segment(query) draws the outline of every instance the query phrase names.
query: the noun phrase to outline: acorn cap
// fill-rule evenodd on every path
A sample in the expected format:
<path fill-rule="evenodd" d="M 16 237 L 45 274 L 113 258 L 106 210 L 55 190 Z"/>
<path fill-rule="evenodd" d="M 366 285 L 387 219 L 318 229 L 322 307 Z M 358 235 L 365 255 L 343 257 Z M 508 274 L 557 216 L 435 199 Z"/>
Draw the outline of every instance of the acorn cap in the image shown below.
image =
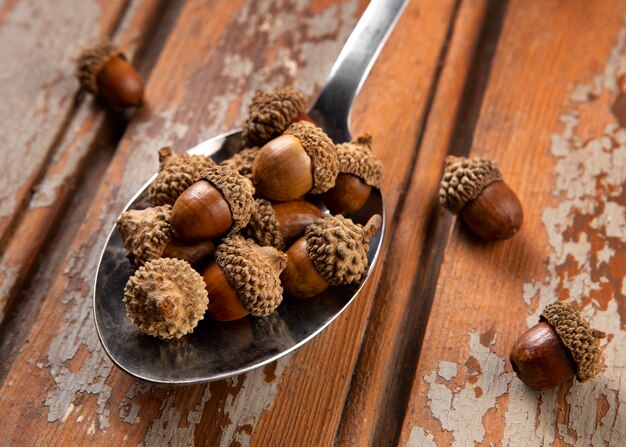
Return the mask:
<path fill-rule="evenodd" d="M 254 203 L 254 208 L 248 225 L 245 229 L 245 234 L 261 246 L 270 246 L 284 251 L 285 245 L 282 235 L 279 230 L 279 224 L 276 218 L 275 213 L 269 201 L 261 198 L 257 198 Z"/>
<path fill-rule="evenodd" d="M 604 367 L 603 355 L 596 340 L 607 337 L 604 332 L 590 328 L 587 322 L 584 321 L 579 311 L 572 305 L 562 302 L 556 302 L 545 307 L 540 317 L 540 321 L 545 321 L 553 327 L 565 346 L 569 349 L 578 367 L 577 373 L 577 377 L 580 382 L 584 382 L 596 376 Z"/>
<path fill-rule="evenodd" d="M 247 148 L 240 151 L 230 158 L 220 163 L 220 165 L 229 167 L 237 171 L 241 175 L 252 180 L 253 164 L 259 151 L 259 147 L 255 147 Z"/>
<path fill-rule="evenodd" d="M 279 89 L 272 93 L 266 93 L 257 89 L 250 106 L 250 114 L 243 127 L 242 132 L 243 141 L 246 146 L 261 146 L 270 140 L 282 134 L 289 125 L 296 117 L 300 113 L 305 112 L 306 102 L 303 94 L 291 87 L 285 87 Z"/>
<path fill-rule="evenodd" d="M 140 210 L 129 210 L 122 213 L 117 221 L 117 227 L 121 235 L 126 252 L 127 258 L 137 267 L 144 264 L 149 261 L 160 258 L 166 245 L 169 243 L 173 236 L 173 231 L 170 221 L 170 217 L 172 208 L 169 204 Z"/>
<path fill-rule="evenodd" d="M 322 217 L 307 227 L 305 233 L 307 252 L 317 272 L 331 285 L 351 284 L 360 282 L 366 270 L 368 264 L 367 253 L 369 249 L 369 241 L 374 235 L 382 223 L 382 218 L 378 214 L 371 217 L 366 225 L 355 224 L 352 220 L 339 215 L 335 216 L 328 215 Z"/>
<path fill-rule="evenodd" d="M 255 191 L 251 181 L 241 175 L 236 171 L 226 166 L 215 165 L 201 172 L 197 177 L 195 181 L 206 180 L 221 192 L 229 206 L 231 213 L 233 223 L 230 232 L 236 233 L 243 229 L 248 223 L 254 207 L 254 200 L 253 196 Z"/>
<path fill-rule="evenodd" d="M 445 167 L 443 177 L 440 184 L 439 197 L 440 203 L 447 208 L 454 214 L 458 214 L 466 203 L 477 198 L 482 192 L 485 187 L 494 182 L 502 180 L 502 176 L 496 164 L 488 160 L 477 158 L 471 159 L 463 157 L 447 156 L 445 162 Z"/>
<path fill-rule="evenodd" d="M 299 139 L 304 149 L 311 159 L 313 179 L 313 186 L 311 193 L 316 194 L 320 194 L 328 190 L 334 186 L 339 170 L 339 166 L 336 149 L 332 141 L 325 133 L 322 129 L 307 121 L 300 121 L 290 125 L 284 133 L 285 134 L 292 135 Z"/>
<path fill-rule="evenodd" d="M 172 151 L 171 147 L 164 147 L 159 150 L 159 171 L 156 178 L 149 187 L 149 196 L 152 203 L 156 205 L 174 204 L 179 195 L 186 189 L 194 183 L 197 177 L 201 172 L 210 167 L 216 164 L 211 158 L 201 155 L 181 154 L 183 155 L 172 155 Z"/>
<path fill-rule="evenodd" d="M 168 258 L 161 258 L 148 262 L 139 268 L 126 284 L 124 292 L 124 299 L 127 313 L 135 326 L 147 334 L 165 339 L 178 338 L 193 331 L 199 321 L 203 318 L 208 306 L 208 293 L 201 275 L 192 268 L 189 263 L 183 260 Z"/>
<path fill-rule="evenodd" d="M 383 180 L 383 171 L 382 162 L 371 153 L 371 149 L 372 137 L 368 134 L 364 134 L 355 141 L 336 145 L 337 156 L 339 163 L 339 172 L 352 174 L 362 179 L 368 185 L 373 187 L 380 188 Z"/>
<path fill-rule="evenodd" d="M 98 73 L 105 64 L 113 57 L 119 57 L 126 60 L 126 58 L 122 51 L 115 45 L 109 42 L 103 42 L 95 46 L 85 50 L 78 57 L 76 74 L 82 87 L 94 95 L 98 95 L 99 91 L 97 80 Z"/>
<path fill-rule="evenodd" d="M 229 283 L 236 291 L 241 302 L 250 312 L 254 316 L 266 316 L 272 313 L 282 302 L 282 289 L 279 278 L 280 274 L 287 264 L 287 255 L 271 247 L 260 247 L 251 240 L 238 235 L 233 235 L 225 238 L 216 250 L 216 262 L 225 275 Z"/>

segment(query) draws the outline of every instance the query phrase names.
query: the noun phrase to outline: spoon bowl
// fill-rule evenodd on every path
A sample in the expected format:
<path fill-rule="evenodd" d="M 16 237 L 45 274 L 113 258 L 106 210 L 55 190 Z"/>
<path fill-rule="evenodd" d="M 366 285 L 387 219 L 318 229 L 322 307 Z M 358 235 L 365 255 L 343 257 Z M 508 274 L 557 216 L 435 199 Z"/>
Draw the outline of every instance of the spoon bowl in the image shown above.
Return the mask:
<path fill-rule="evenodd" d="M 249 316 L 233 322 L 217 322 L 206 318 L 200 322 L 193 332 L 178 340 L 163 340 L 144 334 L 132 325 L 122 300 L 125 284 L 135 270 L 126 258 L 121 236 L 113 227 L 103 251 L 95 281 L 93 307 L 97 332 L 106 353 L 119 368 L 137 378 L 160 384 L 178 385 L 200 383 L 219 380 L 246 372 L 269 363 L 293 351 L 309 341 L 323 330 L 345 310 L 359 294 L 373 271 L 381 248 L 386 219 L 382 196 L 379 190 L 374 189 L 362 209 L 347 217 L 364 225 L 373 214 L 382 215 L 382 226 L 369 242 L 368 269 L 361 285 L 331 287 L 318 296 L 308 299 L 297 299 L 286 295 L 282 303 L 272 315 L 263 318 Z M 351 106 L 378 53 L 409 0 L 372 0 L 344 47 L 321 94 L 308 113 L 336 143 L 351 141 L 348 125 Z M 189 150 L 189 153 L 209 156 L 219 163 L 242 150 L 241 130 L 237 129 L 208 140 Z M 149 208 L 148 190 L 155 174 L 130 201 L 124 210 Z M 323 211 L 328 212 L 321 202 L 316 203 Z"/>

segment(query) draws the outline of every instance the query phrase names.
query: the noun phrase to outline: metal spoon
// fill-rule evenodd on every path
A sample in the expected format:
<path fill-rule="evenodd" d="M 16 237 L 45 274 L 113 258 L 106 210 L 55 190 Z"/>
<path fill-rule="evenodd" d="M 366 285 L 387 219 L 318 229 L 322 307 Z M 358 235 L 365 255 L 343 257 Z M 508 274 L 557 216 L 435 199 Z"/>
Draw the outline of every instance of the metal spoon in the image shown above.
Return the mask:
<path fill-rule="evenodd" d="M 246 372 L 271 362 L 302 346 L 318 334 L 343 312 L 359 293 L 374 267 L 381 247 L 385 218 L 382 195 L 375 189 L 363 208 L 350 217 L 356 222 L 365 223 L 370 216 L 377 213 L 383 215 L 383 226 L 370 242 L 369 267 L 365 281 L 358 287 L 332 287 L 314 299 L 285 299 L 274 314 L 265 318 L 248 317 L 232 322 L 201 321 L 193 333 L 178 341 L 165 341 L 143 334 L 131 325 L 122 300 L 125 283 L 133 273 L 132 267 L 125 257 L 122 241 L 115 227 L 111 232 L 100 261 L 94 291 L 94 315 L 97 332 L 106 353 L 117 366 L 134 377 L 162 384 L 191 384 L 219 380 Z M 385 42 L 409 0 L 372 0 L 342 50 L 321 93 L 308 113 L 337 144 L 351 140 L 348 124 L 352 104 Z M 242 150 L 241 130 L 237 129 L 206 141 L 191 149 L 190 153 L 209 155 L 219 162 Z M 154 177 L 133 198 L 124 209 L 140 209 L 150 206 L 147 190 Z"/>

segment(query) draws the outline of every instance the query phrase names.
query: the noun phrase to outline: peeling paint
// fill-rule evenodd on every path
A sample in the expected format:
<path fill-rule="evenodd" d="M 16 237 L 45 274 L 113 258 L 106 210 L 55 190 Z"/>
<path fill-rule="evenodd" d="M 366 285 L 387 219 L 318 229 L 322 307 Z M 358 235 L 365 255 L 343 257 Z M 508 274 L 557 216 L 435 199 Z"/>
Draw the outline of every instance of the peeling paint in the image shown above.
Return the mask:
<path fill-rule="evenodd" d="M 18 2 L 8 15 L 4 17 L 0 33 L 0 60 L 15 62 L 10 64 L 6 63 L 0 66 L 0 76 L 3 99 L 0 103 L 0 119 L 10 131 L 3 134 L 3 146 L 20 150 L 3 150 L 0 154 L 0 164 L 3 168 L 2 183 L 0 190 L 0 218 L 12 216 L 27 191 L 29 179 L 33 178 L 47 154 L 66 113 L 71 108 L 70 99 L 79 88 L 74 76 L 74 67 L 72 63 L 59 63 L 59 61 L 71 61 L 84 43 L 97 37 L 100 30 L 92 25 L 99 22 L 101 11 L 99 3 L 95 1 L 75 2 L 71 1 L 45 2 L 27 0 Z M 50 30 L 54 30 L 54 39 L 50 38 Z M 28 164 L 24 162 L 26 156 L 29 160 Z M 39 48 L 32 52 L 30 48 Z"/>
<path fill-rule="evenodd" d="M 411 431 L 409 439 L 407 442 L 406 447 L 436 447 L 433 435 L 429 433 L 423 429 L 419 427 L 413 427 Z"/>
<path fill-rule="evenodd" d="M 185 419 L 187 423 L 183 428 L 179 425 L 183 416 L 182 412 L 176 406 L 175 398 L 176 394 L 171 394 L 161 403 L 161 415 L 159 419 L 152 422 L 145 437 L 143 442 L 136 446 L 153 446 L 157 445 L 194 446 L 194 432 L 197 425 L 200 422 L 204 406 L 209 400 L 211 396 L 210 384 L 205 386 L 203 394 L 199 402 L 194 409 L 187 414 Z"/>
<path fill-rule="evenodd" d="M 550 247 L 545 276 L 541 281 L 534 280 L 524 285 L 523 298 L 532 310 L 527 321 L 529 327 L 535 324 L 542 309 L 561 295 L 580 307 L 584 316 L 593 326 L 607 332 L 611 341 L 605 348 L 606 370 L 589 383 L 573 385 L 565 395 L 566 411 L 558 410 L 563 403 L 557 399 L 557 391 L 534 392 L 516 380 L 510 385 L 503 446 L 550 445 L 558 439 L 569 445 L 626 446 L 626 335 L 624 319 L 626 290 L 623 285 L 624 267 L 623 254 L 626 248 L 626 207 L 624 189 L 626 182 L 626 131 L 616 122 L 610 122 L 595 136 L 585 135 L 585 141 L 577 135 L 578 126 L 584 118 L 587 104 L 603 94 L 615 94 L 617 77 L 626 72 L 626 23 L 622 28 L 603 72 L 594 77 L 592 85 L 577 85 L 571 97 L 572 108 L 562 115 L 563 130 L 552 137 L 551 153 L 556 158 L 554 196 L 558 198 L 558 204 L 545 210 L 542 216 Z"/>
<path fill-rule="evenodd" d="M 465 382 L 462 386 L 442 384 L 437 379 L 437 375 L 449 378 L 451 370 L 451 362 L 441 361 L 437 369 L 424 377 L 424 381 L 428 384 L 428 406 L 434 418 L 438 419 L 443 429 L 451 432 L 454 439 L 453 447 L 470 446 L 483 440 L 486 435 L 482 420 L 487 411 L 496 405 L 496 399 L 506 393 L 508 384 L 511 379 L 511 375 L 505 373 L 505 361 L 492 351 L 491 347 L 495 344 L 495 338 L 489 346 L 484 346 L 480 341 L 480 334 L 470 331 L 469 338 L 469 349 L 468 358 L 474 358 L 480 372 L 472 368 L 467 368 L 464 375 L 476 377 L 474 383 Z M 482 394 L 474 392 L 479 388 L 483 390 Z"/>
<path fill-rule="evenodd" d="M 239 391 L 236 395 L 231 395 L 226 399 L 223 409 L 224 414 L 229 417 L 231 424 L 224 428 L 220 440 L 219 447 L 226 447 L 236 443 L 243 446 L 250 445 L 250 437 L 253 432 L 260 415 L 267 410 L 273 401 L 280 381 L 279 379 L 284 369 L 288 365 L 292 355 L 287 355 L 277 361 L 273 379 L 268 383 L 263 369 L 257 369 L 244 375 L 228 379 L 228 381 L 233 388 L 239 388 L 239 381 L 243 381 Z M 251 430 L 242 430 L 241 427 L 251 426 Z"/>

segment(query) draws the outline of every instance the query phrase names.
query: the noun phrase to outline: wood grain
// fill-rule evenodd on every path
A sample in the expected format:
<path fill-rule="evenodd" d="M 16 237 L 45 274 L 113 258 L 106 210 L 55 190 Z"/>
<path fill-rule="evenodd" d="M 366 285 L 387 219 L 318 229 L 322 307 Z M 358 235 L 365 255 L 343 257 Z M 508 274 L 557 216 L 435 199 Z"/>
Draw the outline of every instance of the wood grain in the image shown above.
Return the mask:
<path fill-rule="evenodd" d="M 408 192 L 394 218 L 395 226 L 378 287 L 365 338 L 356 367 L 338 438 L 340 445 L 391 445 L 397 436 L 405 408 L 406 380 L 410 385 L 414 368 L 412 364 L 419 349 L 420 328 L 426 325 L 435 280 L 438 274 L 440 252 L 446 242 L 449 217 L 440 211 L 437 201 L 437 193 L 444 157 L 455 143 L 455 132 L 463 103 L 464 91 L 477 88 L 471 79 L 488 10 L 488 1 L 466 1 L 461 3 L 453 24 L 447 51 L 423 134 L 418 141 L 419 153 L 408 184 Z"/>
<path fill-rule="evenodd" d="M 408 446 L 459 445 L 567 445 L 624 446 L 626 419 L 624 319 L 624 241 L 625 195 L 624 130 L 610 110 L 620 101 L 615 82 L 623 70 L 626 29 L 623 20 L 626 4 L 616 1 L 604 8 L 593 8 L 589 3 L 548 1 L 540 3 L 510 2 L 473 139 L 472 154 L 497 160 L 507 182 L 516 190 L 525 206 L 526 221 L 521 232 L 511 240 L 493 244 L 477 241 L 462 225 L 456 224 L 445 255 L 399 444 Z M 538 393 L 523 385 L 515 376 L 506 359 L 516 336 L 534 323 L 544 306 L 555 300 L 565 300 L 581 307 L 594 326 L 611 334 L 606 349 L 608 370 L 590 383 L 570 385 Z"/>
<path fill-rule="evenodd" d="M 93 174 L 90 170 L 91 161 L 99 155 L 95 151 L 107 153 L 110 158 L 120 136 L 120 128 L 125 126 L 125 117 L 118 112 L 108 111 L 99 106 L 90 97 L 76 104 L 62 137 L 55 145 L 54 155 L 41 175 L 40 179 L 31 186 L 33 193 L 21 212 L 21 216 L 14 224 L 11 236 L 0 261 L 0 325 L 21 292 L 21 288 L 63 216 L 67 214 L 67 205 L 85 177 Z M 135 56 L 145 42 L 141 39 L 149 37 L 155 22 L 162 12 L 162 0 L 140 0 L 128 5 L 112 38 L 124 50 L 128 60 L 136 64 L 140 61 Z"/>
<path fill-rule="evenodd" d="M 108 442 L 153 442 L 157 439 L 185 443 L 194 435 L 211 444 L 245 443 L 260 414 L 272 404 L 286 361 L 235 379 L 206 386 L 177 389 L 143 386 L 114 370 L 100 349 L 90 318 L 90 287 L 98 254 L 106 233 L 124 202 L 156 167 L 156 149 L 167 142 L 180 149 L 240 122 L 253 86 L 270 88 L 299 79 L 298 85 L 310 94 L 320 84 L 362 7 L 355 2 L 315 3 L 291 2 L 273 2 L 260 9 L 253 5 L 223 2 L 207 13 L 202 2 L 191 2 L 186 5 L 150 78 L 146 92 L 147 104 L 134 119 L 119 147 L 101 188 L 72 247 L 62 275 L 57 278 L 24 350 L 14 363 L 5 380 L 3 404 L 11 429 L 9 440 L 20 433 L 34 433 L 46 440 L 61 436 L 68 443 L 104 440 Z M 413 88 L 427 96 L 442 42 L 438 36 L 447 30 L 446 7 L 435 13 L 433 20 L 424 20 L 413 13 L 412 19 L 433 28 L 432 44 L 415 53 L 427 62 Z M 27 377 L 26 389 L 35 400 L 44 400 L 45 407 L 23 408 L 19 405 L 30 398 L 15 395 L 15 386 Z M 325 396 L 332 408 L 342 401 L 341 392 Z M 326 428 L 324 419 L 319 417 L 314 436 L 319 437 Z M 346 390 L 349 373 L 334 388 Z M 302 392 L 312 402 L 317 401 L 319 394 Z M 344 370 L 348 371 L 353 360 L 348 356 Z M 413 106 L 417 102 L 407 95 L 406 102 Z M 312 62 L 312 54 L 325 56 Z M 327 407 L 318 409 L 318 415 L 324 415 Z M 135 426 L 130 434 L 126 428 L 129 423 Z M 357 341 L 349 349 L 356 354 Z M 332 439 L 333 428 L 324 435 Z M 362 331 L 362 327 L 354 325 L 352 330 Z M 406 133 L 399 133 L 396 138 L 406 137 Z"/>
<path fill-rule="evenodd" d="M 13 224 L 32 194 L 31 188 L 40 178 L 48 163 L 57 152 L 58 141 L 63 135 L 75 110 L 76 97 L 79 86 L 74 74 L 76 58 L 82 49 L 111 34 L 126 6 L 127 1 L 117 0 L 101 3 L 94 0 L 77 3 L 72 1 L 44 2 L 33 0 L 22 0 L 18 2 L 8 2 L 0 15 L 0 60 L 12 62 L 3 64 L 0 89 L 3 100 L 0 104 L 0 120 L 3 124 L 2 145 L 5 149 L 0 152 L 0 164 L 3 174 L 0 183 L 0 249 L 6 244 Z M 9 270 L 4 275 L 12 275 L 13 271 Z"/>

